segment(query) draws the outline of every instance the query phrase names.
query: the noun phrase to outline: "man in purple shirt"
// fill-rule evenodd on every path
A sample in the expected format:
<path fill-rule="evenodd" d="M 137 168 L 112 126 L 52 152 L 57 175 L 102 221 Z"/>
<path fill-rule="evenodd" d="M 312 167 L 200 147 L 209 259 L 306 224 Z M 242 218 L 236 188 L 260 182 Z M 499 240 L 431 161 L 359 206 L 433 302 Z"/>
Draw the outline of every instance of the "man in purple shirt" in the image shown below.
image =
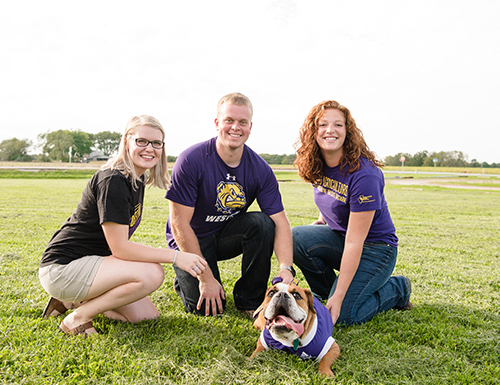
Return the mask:
<path fill-rule="evenodd" d="M 266 162 L 245 144 L 251 132 L 253 108 L 250 99 L 239 93 L 232 93 L 219 100 L 215 122 L 217 136 L 207 141 L 194 145 L 181 153 L 176 162 L 172 174 L 172 186 L 165 195 L 170 202 L 170 213 L 166 228 L 166 236 L 169 247 L 201 255 L 207 260 L 209 267 L 197 279 L 173 265 L 176 273 L 175 289 L 183 301 L 186 311 L 201 315 L 214 315 L 224 313 L 226 298 L 220 275 L 218 262 L 242 255 L 242 275 L 235 284 L 233 291 L 235 306 L 249 316 L 262 303 L 268 283 L 271 266 L 271 257 L 274 249 L 280 266 L 279 276 L 287 283 L 294 278 L 292 243 L 290 224 L 284 211 L 277 181 L 272 170 Z M 256 199 L 261 211 L 247 212 L 247 210 Z"/>

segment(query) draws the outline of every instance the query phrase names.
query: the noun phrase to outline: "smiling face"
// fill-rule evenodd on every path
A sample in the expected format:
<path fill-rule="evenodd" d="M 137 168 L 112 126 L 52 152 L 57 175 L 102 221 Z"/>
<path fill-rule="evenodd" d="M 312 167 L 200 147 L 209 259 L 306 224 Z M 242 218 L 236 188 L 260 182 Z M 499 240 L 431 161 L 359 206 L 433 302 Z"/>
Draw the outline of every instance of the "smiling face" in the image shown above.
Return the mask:
<path fill-rule="evenodd" d="M 339 164 L 339 162 L 342 156 L 342 150 L 346 135 L 346 127 L 344 114 L 340 110 L 331 108 L 326 110 L 323 116 L 318 121 L 318 130 L 316 134 L 316 140 L 323 156 L 329 167 L 333 167 Z"/>
<path fill-rule="evenodd" d="M 138 176 L 141 176 L 147 170 L 155 166 L 161 158 L 162 153 L 162 149 L 153 148 L 152 144 L 150 143 L 145 147 L 141 147 L 136 144 L 136 139 L 141 138 L 151 142 L 156 141 L 163 142 L 163 137 L 162 132 L 158 129 L 144 125 L 140 125 L 135 128 L 135 132 L 128 138 L 127 143 L 129 156 L 133 163 Z"/>
<path fill-rule="evenodd" d="M 258 328 L 266 328 L 276 340 L 280 341 L 285 344 L 291 346 L 298 337 L 305 337 L 310 331 L 315 318 L 315 313 L 312 294 L 309 290 L 299 287 L 294 284 L 277 283 L 268 289 L 262 306 L 262 310 L 254 324 Z"/>
<path fill-rule="evenodd" d="M 250 109 L 248 106 L 231 104 L 226 102 L 221 106 L 217 117 L 215 120 L 215 124 L 218 132 L 217 147 L 225 152 L 231 152 L 242 149 L 250 134 L 252 126 L 252 114 Z"/>

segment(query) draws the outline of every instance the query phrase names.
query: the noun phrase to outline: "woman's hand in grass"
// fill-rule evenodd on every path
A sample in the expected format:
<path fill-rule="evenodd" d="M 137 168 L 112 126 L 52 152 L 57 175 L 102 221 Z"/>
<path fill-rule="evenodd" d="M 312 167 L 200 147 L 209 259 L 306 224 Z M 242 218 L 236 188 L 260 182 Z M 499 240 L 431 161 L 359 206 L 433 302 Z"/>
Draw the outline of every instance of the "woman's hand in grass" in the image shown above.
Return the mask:
<path fill-rule="evenodd" d="M 335 296 L 333 296 L 328 299 L 326 306 L 328 310 L 329 310 L 332 318 L 333 324 L 335 325 L 338 318 L 339 317 L 342 304 L 342 300 L 338 300 Z"/>

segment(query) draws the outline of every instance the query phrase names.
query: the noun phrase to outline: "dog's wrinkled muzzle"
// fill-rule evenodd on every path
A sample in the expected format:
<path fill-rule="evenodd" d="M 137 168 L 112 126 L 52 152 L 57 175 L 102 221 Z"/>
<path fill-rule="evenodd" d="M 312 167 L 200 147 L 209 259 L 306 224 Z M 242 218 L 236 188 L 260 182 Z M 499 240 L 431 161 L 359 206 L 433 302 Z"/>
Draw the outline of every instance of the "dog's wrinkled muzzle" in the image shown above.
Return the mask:
<path fill-rule="evenodd" d="M 266 320 L 266 328 L 269 329 L 274 326 L 275 327 L 282 327 L 291 330 L 295 331 L 300 337 L 304 331 L 304 326 L 299 322 L 294 321 L 289 315 L 288 310 L 291 304 L 292 298 L 290 298 L 288 294 L 283 292 L 279 292 L 274 295 L 275 307 L 275 313 L 271 319 Z"/>

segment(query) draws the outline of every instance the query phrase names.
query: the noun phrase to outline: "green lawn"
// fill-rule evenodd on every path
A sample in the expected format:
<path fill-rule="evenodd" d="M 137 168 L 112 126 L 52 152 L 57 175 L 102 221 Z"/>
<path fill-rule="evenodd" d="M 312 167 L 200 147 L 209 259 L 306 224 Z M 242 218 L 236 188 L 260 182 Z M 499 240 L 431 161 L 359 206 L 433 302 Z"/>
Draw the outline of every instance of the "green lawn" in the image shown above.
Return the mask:
<path fill-rule="evenodd" d="M 0 179 L 0 297 L 0 379 L 6 384 L 325 384 L 334 382 L 345 384 L 485 384 L 500 383 L 500 192 L 418 186 L 422 189 L 406 189 L 401 186 L 387 185 L 386 196 L 401 241 L 395 274 L 408 275 L 412 279 L 414 309 L 407 312 L 389 311 L 360 326 L 334 329 L 334 336 L 342 350 L 341 358 L 334 364 L 335 381 L 319 378 L 316 364 L 277 352 L 264 352 L 252 361 L 247 359 L 254 349 L 258 334 L 251 322 L 234 309 L 231 292 L 239 273 L 239 260 L 222 263 L 223 279 L 228 297 L 228 309 L 225 315 L 217 318 L 201 318 L 185 313 L 172 287 L 173 271 L 170 265 L 165 265 L 166 277 L 164 285 L 151 296 L 161 313 L 160 319 L 132 325 L 97 317 L 94 323 L 101 335 L 91 340 L 65 337 L 58 329 L 59 320 L 43 320 L 40 316 L 48 297 L 38 282 L 37 271 L 40 255 L 51 235 L 72 212 L 80 198 L 86 179 Z M 286 172 L 279 175 L 286 210 L 292 225 L 308 224 L 317 218 L 311 187 L 299 181 L 295 174 Z M 164 230 L 168 209 L 163 190 L 147 189 L 143 221 L 133 240 L 154 246 L 165 246 Z M 303 278 L 299 285 L 308 286 Z"/>

